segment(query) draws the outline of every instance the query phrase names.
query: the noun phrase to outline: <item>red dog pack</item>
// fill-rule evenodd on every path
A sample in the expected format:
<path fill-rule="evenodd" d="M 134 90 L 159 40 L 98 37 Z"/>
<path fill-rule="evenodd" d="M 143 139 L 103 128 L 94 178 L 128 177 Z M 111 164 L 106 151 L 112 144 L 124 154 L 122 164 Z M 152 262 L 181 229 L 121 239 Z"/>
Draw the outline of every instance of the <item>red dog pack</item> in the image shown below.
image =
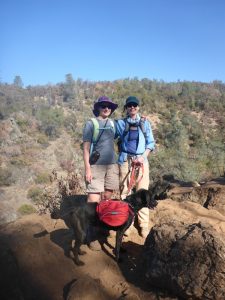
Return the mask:
<path fill-rule="evenodd" d="M 123 225 L 128 219 L 129 215 L 130 214 L 134 215 L 134 213 L 129 204 L 123 201 L 117 200 L 104 200 L 106 201 L 102 201 L 97 205 L 96 209 L 98 216 L 99 220 L 103 222 L 108 225 L 115 227 Z"/>

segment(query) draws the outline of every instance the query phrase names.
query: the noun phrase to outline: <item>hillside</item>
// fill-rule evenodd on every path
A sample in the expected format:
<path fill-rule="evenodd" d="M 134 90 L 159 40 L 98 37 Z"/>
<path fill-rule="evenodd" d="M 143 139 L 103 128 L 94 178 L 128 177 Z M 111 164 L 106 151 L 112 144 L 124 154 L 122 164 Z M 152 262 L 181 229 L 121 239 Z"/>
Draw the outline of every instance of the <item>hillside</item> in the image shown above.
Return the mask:
<path fill-rule="evenodd" d="M 223 175 L 225 170 L 225 153 L 224 149 L 225 137 L 225 86 L 222 82 L 216 81 L 211 83 L 191 82 L 184 82 L 168 83 L 146 79 L 127 79 L 110 82 L 92 82 L 69 79 L 66 75 L 66 81 L 55 85 L 21 87 L 16 85 L 0 84 L 0 191 L 1 199 L 0 206 L 1 212 L 0 223 L 15 220 L 18 216 L 34 211 L 42 196 L 43 190 L 50 185 L 49 178 L 54 170 L 66 179 L 68 172 L 74 171 L 81 179 L 80 183 L 84 189 L 82 153 L 81 145 L 82 141 L 82 129 L 85 121 L 92 116 L 92 108 L 94 100 L 101 95 L 106 94 L 119 104 L 118 108 L 113 117 L 118 118 L 123 115 L 123 101 L 129 95 L 135 95 L 142 100 L 141 111 L 151 121 L 157 145 L 156 152 L 150 156 L 150 177 L 152 182 L 166 174 L 173 174 L 178 180 L 191 181 L 206 181 L 213 177 Z"/>
<path fill-rule="evenodd" d="M 225 85 L 221 82 L 204 83 L 190 82 L 167 83 L 149 80 L 125 79 L 112 82 L 89 82 L 80 80 L 61 83 L 54 86 L 38 86 L 22 88 L 17 86 L 0 84 L 0 269 L 0 299 L 24 299 L 29 300 L 44 299 L 48 300 L 69 299 L 158 299 L 224 299 L 223 291 L 225 290 L 224 265 L 220 258 L 225 256 L 224 233 L 224 221 L 225 121 Z M 151 122 L 158 149 L 149 157 L 151 182 L 150 191 L 152 196 L 159 200 L 158 206 L 150 216 L 151 231 L 146 241 L 140 238 L 137 231 L 134 227 L 130 238 L 123 240 L 127 253 L 123 254 L 124 262 L 118 265 L 113 258 L 114 237 L 108 237 L 108 242 L 99 253 L 90 251 L 86 245 L 83 246 L 87 253 L 83 258 L 86 266 L 80 268 L 75 265 L 72 257 L 68 250 L 68 242 L 71 237 L 71 232 L 62 221 L 54 223 L 47 214 L 37 215 L 41 211 L 46 213 L 46 207 L 51 201 L 60 200 L 62 192 L 69 194 L 85 193 L 83 174 L 82 147 L 82 129 L 85 121 L 92 116 L 92 108 L 94 100 L 104 93 L 120 105 L 113 117 L 118 118 L 123 115 L 123 102 L 128 95 L 135 95 L 142 100 L 141 111 Z M 211 178 L 220 178 L 213 182 Z M 193 281 L 193 273 L 197 279 Z"/>

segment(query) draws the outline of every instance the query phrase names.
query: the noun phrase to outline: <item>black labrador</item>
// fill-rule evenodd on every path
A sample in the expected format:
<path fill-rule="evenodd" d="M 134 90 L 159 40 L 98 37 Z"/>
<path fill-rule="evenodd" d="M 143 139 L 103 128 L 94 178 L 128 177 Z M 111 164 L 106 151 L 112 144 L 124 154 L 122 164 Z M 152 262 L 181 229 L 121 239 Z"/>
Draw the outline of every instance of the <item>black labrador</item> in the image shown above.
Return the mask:
<path fill-rule="evenodd" d="M 65 219 L 62 217 L 66 216 L 67 221 L 66 223 L 70 229 L 72 227 L 75 237 L 75 245 L 71 249 L 74 255 L 74 260 L 76 264 L 80 266 L 85 264 L 79 259 L 79 255 L 85 254 L 85 252 L 80 249 L 81 245 L 84 244 L 87 232 L 89 225 L 98 225 L 104 228 L 111 230 L 115 230 L 116 234 L 115 257 L 117 262 L 119 262 L 121 245 L 123 236 L 125 232 L 130 226 L 132 223 L 134 215 L 130 213 L 127 221 L 122 225 L 117 227 L 113 227 L 99 221 L 97 216 L 96 209 L 97 203 L 92 203 L 85 201 L 73 201 L 73 205 L 68 212 L 61 216 L 57 210 L 51 212 L 51 218 L 56 219 L 60 218 Z M 147 207 L 150 209 L 154 209 L 157 205 L 157 201 L 152 198 L 149 191 L 144 189 L 140 189 L 135 193 L 128 196 L 124 201 L 128 203 L 132 209 L 135 215 L 142 207 Z"/>

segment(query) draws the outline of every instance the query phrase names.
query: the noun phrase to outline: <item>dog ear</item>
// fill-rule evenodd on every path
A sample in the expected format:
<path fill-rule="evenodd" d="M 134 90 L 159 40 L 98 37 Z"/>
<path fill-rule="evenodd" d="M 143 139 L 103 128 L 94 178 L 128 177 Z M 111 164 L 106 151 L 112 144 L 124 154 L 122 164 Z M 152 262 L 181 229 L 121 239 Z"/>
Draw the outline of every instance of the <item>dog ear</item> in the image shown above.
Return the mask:
<path fill-rule="evenodd" d="M 136 197 L 136 203 L 137 201 L 139 205 L 143 207 L 148 207 L 148 206 L 150 202 L 150 195 L 149 191 L 144 189 L 141 189 L 137 191 L 135 197 L 136 195 L 135 199 Z"/>
<path fill-rule="evenodd" d="M 158 203 L 156 200 L 152 199 L 150 191 L 145 189 L 139 189 L 135 194 L 136 204 L 137 202 L 140 207 L 148 207 L 150 209 L 154 209 L 154 207 L 156 207 Z"/>

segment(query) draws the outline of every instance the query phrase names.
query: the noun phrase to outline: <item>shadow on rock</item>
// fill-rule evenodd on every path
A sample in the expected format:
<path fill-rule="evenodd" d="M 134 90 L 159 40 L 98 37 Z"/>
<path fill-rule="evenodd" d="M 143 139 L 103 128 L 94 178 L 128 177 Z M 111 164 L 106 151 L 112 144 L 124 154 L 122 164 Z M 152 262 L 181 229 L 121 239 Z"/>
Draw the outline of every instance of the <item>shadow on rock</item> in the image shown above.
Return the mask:
<path fill-rule="evenodd" d="M 162 298 L 171 299 L 177 299 L 176 297 L 167 291 L 161 289 L 150 284 L 146 279 L 145 273 L 146 267 L 146 258 L 142 255 L 144 255 L 144 249 L 143 245 L 137 244 L 133 242 L 129 241 L 129 242 L 124 243 L 124 247 L 127 251 L 123 255 L 123 262 L 118 265 L 126 281 L 139 288 L 145 292 L 152 293 L 152 299 L 164 299 Z"/>
<path fill-rule="evenodd" d="M 122 262 L 118 264 L 123 274 L 127 281 L 141 288 L 143 288 L 143 281 L 144 275 L 142 270 L 143 268 L 143 256 L 142 258 L 143 251 L 143 245 L 140 245 L 131 241 L 123 242 L 123 246 L 126 251 L 121 255 L 122 259 Z"/>

